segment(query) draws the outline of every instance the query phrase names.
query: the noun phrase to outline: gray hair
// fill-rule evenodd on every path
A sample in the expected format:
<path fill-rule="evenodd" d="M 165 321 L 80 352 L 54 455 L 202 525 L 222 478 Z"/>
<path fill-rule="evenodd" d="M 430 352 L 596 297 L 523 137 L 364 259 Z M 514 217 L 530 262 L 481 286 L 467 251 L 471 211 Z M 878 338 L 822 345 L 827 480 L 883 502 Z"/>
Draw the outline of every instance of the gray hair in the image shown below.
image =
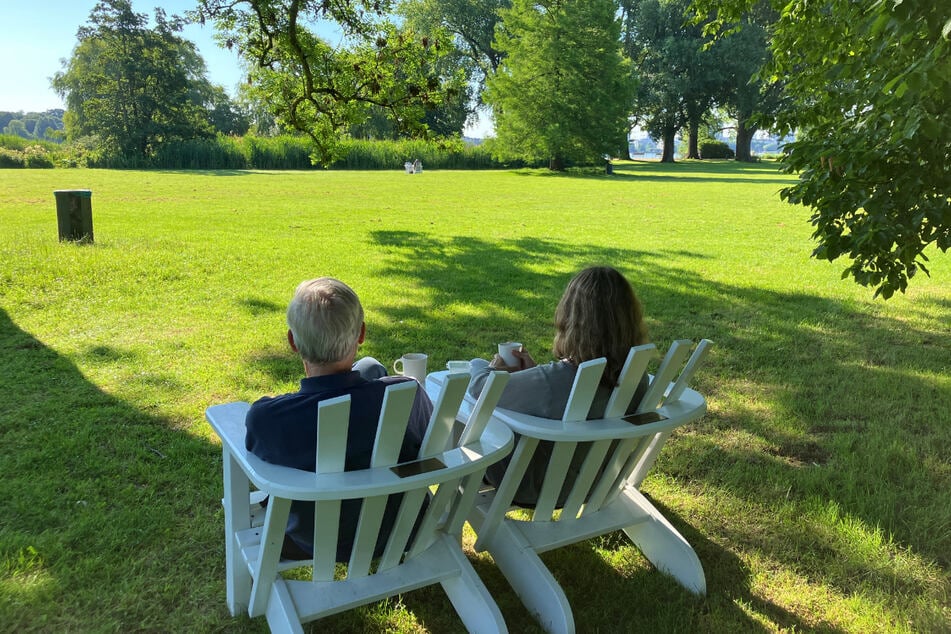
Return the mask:
<path fill-rule="evenodd" d="M 287 322 L 301 357 L 308 362 L 319 364 L 337 362 L 355 353 L 364 320 L 364 311 L 357 295 L 349 286 L 334 278 L 323 277 L 299 283 L 287 310 Z"/>

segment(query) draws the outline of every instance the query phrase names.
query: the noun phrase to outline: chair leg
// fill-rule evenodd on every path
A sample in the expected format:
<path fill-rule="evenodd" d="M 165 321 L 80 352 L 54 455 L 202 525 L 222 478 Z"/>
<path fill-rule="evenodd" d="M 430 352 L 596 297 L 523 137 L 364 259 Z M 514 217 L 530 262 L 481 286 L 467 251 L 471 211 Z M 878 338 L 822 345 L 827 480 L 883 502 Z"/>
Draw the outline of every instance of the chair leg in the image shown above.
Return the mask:
<path fill-rule="evenodd" d="M 486 547 L 501 571 L 529 611 L 545 630 L 552 634 L 574 634 L 575 628 L 572 611 L 562 589 L 546 566 L 519 533 L 517 528 L 513 528 L 508 521 L 502 521 L 497 527 L 496 533 Z"/>
<path fill-rule="evenodd" d="M 705 595 L 706 591 L 705 575 L 701 564 L 695 552 L 689 543 L 657 509 L 636 489 L 628 487 L 620 495 L 627 503 L 635 505 L 640 509 L 639 515 L 648 514 L 648 519 L 623 529 L 629 538 L 658 569 L 672 576 L 684 587 L 695 594 Z"/>
<path fill-rule="evenodd" d="M 304 631 L 297 613 L 294 607 L 294 603 L 283 580 L 277 580 L 271 587 L 271 595 L 267 605 L 265 614 L 271 634 L 303 634 Z"/>
<path fill-rule="evenodd" d="M 446 552 L 455 559 L 459 574 L 442 580 L 441 584 L 454 607 L 469 632 L 480 633 L 507 633 L 508 631 L 500 610 L 469 561 L 452 536 L 445 535 L 440 538 L 447 542 Z"/>
<path fill-rule="evenodd" d="M 247 567 L 239 551 L 236 535 L 239 531 L 250 528 L 251 523 L 248 496 L 249 480 L 228 450 L 227 446 L 223 446 L 223 469 L 224 495 L 223 502 L 225 521 L 226 581 L 227 605 L 232 616 L 247 612 L 250 601 L 252 579 Z"/>

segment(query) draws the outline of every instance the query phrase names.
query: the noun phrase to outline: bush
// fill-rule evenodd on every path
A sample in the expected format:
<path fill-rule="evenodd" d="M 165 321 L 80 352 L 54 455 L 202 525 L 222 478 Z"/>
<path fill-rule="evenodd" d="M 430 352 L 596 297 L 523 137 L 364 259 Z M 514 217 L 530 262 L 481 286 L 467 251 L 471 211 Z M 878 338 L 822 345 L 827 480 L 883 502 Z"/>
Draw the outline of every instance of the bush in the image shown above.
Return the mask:
<path fill-rule="evenodd" d="M 38 145 L 30 145 L 23 152 L 25 167 L 32 168 L 54 168 L 54 163 L 51 154 L 45 149 Z"/>
<path fill-rule="evenodd" d="M 735 155 L 734 151 L 725 143 L 720 141 L 704 141 L 699 144 L 699 151 L 701 159 L 733 159 Z"/>
<path fill-rule="evenodd" d="M 21 168 L 25 167 L 25 162 L 23 153 L 17 150 L 0 147 L 0 168 Z"/>
<path fill-rule="evenodd" d="M 27 139 L 14 135 L 0 135 L 0 168 L 50 168 L 54 167 L 60 149 L 57 144 L 46 141 Z"/>

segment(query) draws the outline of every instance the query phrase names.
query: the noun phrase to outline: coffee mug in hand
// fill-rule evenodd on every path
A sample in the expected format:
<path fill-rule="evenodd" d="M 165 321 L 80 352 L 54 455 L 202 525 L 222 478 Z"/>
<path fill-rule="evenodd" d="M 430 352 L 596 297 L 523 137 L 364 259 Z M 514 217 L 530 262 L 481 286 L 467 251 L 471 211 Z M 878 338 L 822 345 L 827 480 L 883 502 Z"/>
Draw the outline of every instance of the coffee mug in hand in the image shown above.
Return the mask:
<path fill-rule="evenodd" d="M 522 349 L 522 344 L 517 342 L 506 342 L 498 344 L 498 353 L 507 366 L 512 367 L 517 367 L 521 364 L 519 358 L 513 354 L 513 351 L 518 351 Z"/>
<path fill-rule="evenodd" d="M 427 361 L 427 355 L 422 353 L 406 353 L 400 358 L 393 362 L 393 370 L 398 374 L 414 378 L 421 383 L 425 381 Z"/>

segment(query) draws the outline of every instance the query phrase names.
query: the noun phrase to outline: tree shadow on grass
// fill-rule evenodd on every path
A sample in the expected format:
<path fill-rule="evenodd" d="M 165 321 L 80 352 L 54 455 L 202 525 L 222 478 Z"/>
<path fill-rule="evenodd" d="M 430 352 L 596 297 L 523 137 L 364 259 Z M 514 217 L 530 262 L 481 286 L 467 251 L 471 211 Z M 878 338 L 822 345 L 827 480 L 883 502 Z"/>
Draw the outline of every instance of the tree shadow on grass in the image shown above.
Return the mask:
<path fill-rule="evenodd" d="M 674 526 L 693 547 L 705 570 L 708 593 L 704 607 L 696 617 L 697 626 L 686 631 L 702 632 L 715 629 L 723 631 L 720 626 L 724 622 L 736 625 L 726 631 L 742 631 L 755 630 L 772 631 L 776 628 L 792 632 L 820 631 L 832 634 L 848 631 L 829 623 L 816 624 L 817 618 L 807 620 L 772 601 L 766 596 L 753 590 L 751 581 L 752 571 L 730 550 L 716 543 L 672 511 L 669 507 L 648 496 L 654 505 Z M 745 623 L 749 610 L 768 618 L 774 627 L 767 628 L 757 621 Z M 622 541 L 627 538 L 622 532 L 616 535 Z M 666 578 L 669 583 L 676 584 L 672 579 Z"/>
<path fill-rule="evenodd" d="M 273 301 L 266 299 L 254 297 L 245 297 L 237 300 L 238 306 L 242 308 L 252 315 L 256 316 L 263 315 L 270 313 L 281 313 L 286 310 L 286 306 L 283 306 Z"/>
<path fill-rule="evenodd" d="M 189 606 L 197 595 L 214 602 L 207 608 L 207 622 L 225 622 L 222 541 L 220 535 L 220 480 L 210 476 L 220 470 L 220 451 L 205 441 L 182 432 L 176 421 L 150 415 L 108 394 L 89 382 L 74 364 L 18 327 L 6 312 L 0 308 L 0 371 L 4 405 L 0 414 L 0 431 L 4 449 L 0 457 L 0 500 L 4 500 L 0 536 L 4 587 L 18 590 L 1 601 L 4 624 L 10 631 L 92 629 L 120 631 L 150 626 L 169 631 L 188 627 L 177 606 Z M 128 355 L 122 350 L 107 346 L 92 346 L 84 356 L 92 363 L 107 364 Z M 168 583 L 170 570 L 179 571 L 181 583 Z"/>
<path fill-rule="evenodd" d="M 708 563 L 715 559 L 715 574 L 708 577 L 708 587 L 718 589 L 709 596 L 697 596 L 684 589 L 672 578 L 656 570 L 639 552 L 630 550 L 631 543 L 621 531 L 570 545 L 540 556 L 562 588 L 571 607 L 574 621 L 578 632 L 646 631 L 651 632 L 693 632 L 710 631 L 706 624 L 711 614 L 715 614 L 715 623 L 732 631 L 753 632 L 768 630 L 739 608 L 737 601 L 741 600 L 760 609 L 782 627 L 803 628 L 803 622 L 794 615 L 767 601 L 750 596 L 748 589 L 749 572 L 735 555 L 711 542 L 685 524 L 663 507 L 659 507 L 678 528 L 685 527 L 699 555 Z M 488 553 L 469 555 L 475 569 L 497 603 L 512 632 L 543 632 L 542 628 L 521 602 Z M 445 631 L 431 625 L 439 622 L 439 615 L 431 610 L 439 604 L 427 596 L 440 588 L 430 588 L 403 596 L 404 604 L 432 631 Z M 619 555 L 626 560 L 620 565 L 609 560 L 623 549 L 628 549 Z"/>
<path fill-rule="evenodd" d="M 777 482 L 800 514 L 815 512 L 815 499 L 838 506 L 844 518 L 857 518 L 868 534 L 882 527 L 899 545 L 948 569 L 951 535 L 933 533 L 928 526 L 947 524 L 948 512 L 934 506 L 950 483 L 933 448 L 947 442 L 951 398 L 924 375 L 940 375 L 949 369 L 939 354 L 921 355 L 922 345 L 934 345 L 935 331 L 923 331 L 848 302 L 800 293 L 780 292 L 710 281 L 694 272 L 672 265 L 663 252 L 528 239 L 492 242 L 471 238 L 438 237 L 416 232 L 376 232 L 371 239 L 384 252 L 374 277 L 408 290 L 375 310 L 383 317 L 370 324 L 373 347 L 393 355 L 416 348 L 415 341 L 434 341 L 430 369 L 438 369 L 447 358 L 490 357 L 498 341 L 517 339 L 525 343 L 541 363 L 548 359 L 554 307 L 570 275 L 587 265 L 608 262 L 628 275 L 645 306 L 654 340 L 663 351 L 674 338 L 712 338 L 716 344 L 711 360 L 695 382 L 712 407 L 706 419 L 672 441 L 658 466 L 673 477 L 707 483 L 767 509 L 778 502 Z M 901 569 L 877 570 L 879 560 L 848 554 L 848 543 L 829 539 L 824 528 L 809 528 L 779 517 L 764 517 L 757 526 L 736 527 L 720 537 L 750 547 L 810 578 L 849 593 L 862 587 L 888 595 L 896 588 L 921 589 L 921 580 L 901 580 Z M 791 541 L 805 548 L 827 549 L 827 557 L 849 559 L 838 573 L 803 566 Z M 898 393 L 917 395 L 915 411 L 896 412 L 888 395 Z M 870 470 L 883 476 L 869 479 Z"/>

